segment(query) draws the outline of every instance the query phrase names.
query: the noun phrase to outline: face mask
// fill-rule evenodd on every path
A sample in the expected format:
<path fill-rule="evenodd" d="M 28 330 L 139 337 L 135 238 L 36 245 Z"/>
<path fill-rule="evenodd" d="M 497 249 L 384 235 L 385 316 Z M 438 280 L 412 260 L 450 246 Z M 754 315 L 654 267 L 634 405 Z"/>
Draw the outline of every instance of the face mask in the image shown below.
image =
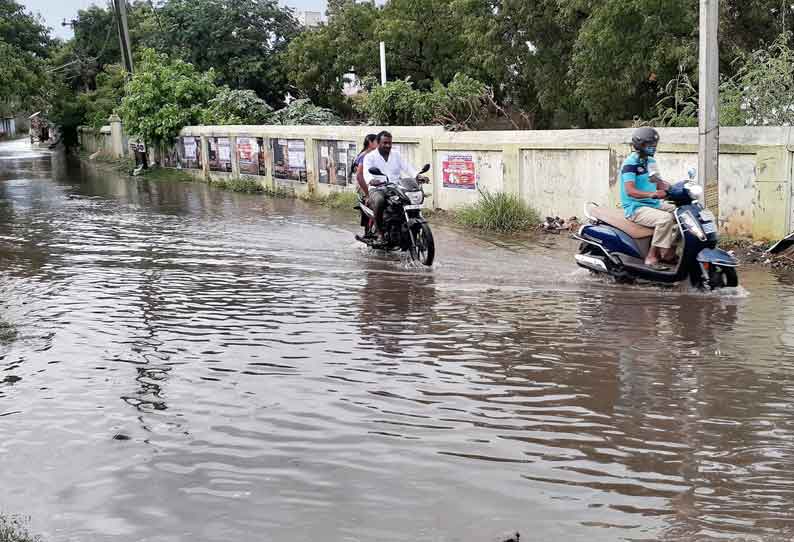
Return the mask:
<path fill-rule="evenodd" d="M 653 147 L 647 147 L 644 152 L 647 156 L 651 156 L 651 157 L 655 155 L 656 151 L 657 150 L 655 146 Z"/>

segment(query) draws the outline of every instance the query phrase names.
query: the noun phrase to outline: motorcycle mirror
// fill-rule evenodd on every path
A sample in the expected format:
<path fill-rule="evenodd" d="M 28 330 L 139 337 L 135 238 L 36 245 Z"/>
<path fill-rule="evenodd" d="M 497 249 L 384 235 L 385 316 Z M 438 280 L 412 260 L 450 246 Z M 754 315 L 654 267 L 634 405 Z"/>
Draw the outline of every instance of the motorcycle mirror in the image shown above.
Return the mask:
<path fill-rule="evenodd" d="M 423 174 L 430 170 L 431 166 L 429 163 L 427 164 L 425 164 L 419 173 L 419 174 Z"/>
<path fill-rule="evenodd" d="M 380 169 L 376 167 L 373 167 L 369 169 L 369 173 L 373 175 L 382 176 L 383 174 Z"/>

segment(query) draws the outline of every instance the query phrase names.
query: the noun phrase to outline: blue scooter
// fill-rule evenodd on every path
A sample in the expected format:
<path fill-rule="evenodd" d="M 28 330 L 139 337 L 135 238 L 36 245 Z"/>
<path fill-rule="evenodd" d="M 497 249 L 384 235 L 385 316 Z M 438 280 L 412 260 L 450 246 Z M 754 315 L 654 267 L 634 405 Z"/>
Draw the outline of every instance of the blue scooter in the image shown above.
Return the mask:
<path fill-rule="evenodd" d="M 634 223 L 626 219 L 622 211 L 602 208 L 592 202 L 585 205 L 585 214 L 590 221 L 573 237 L 581 242 L 579 253 L 575 257 L 577 264 L 597 274 L 610 275 L 623 282 L 634 282 L 639 279 L 653 282 L 670 284 L 689 279 L 695 288 L 712 290 L 738 286 L 737 261 L 733 256 L 717 247 L 719 237 L 714 215 L 701 204 L 699 199 L 703 194 L 703 188 L 694 183 L 695 171 L 689 170 L 690 182 L 683 181 L 672 186 L 668 192 L 667 200 L 676 206 L 675 216 L 680 233 L 681 240 L 678 251 L 678 263 L 668 268 L 649 267 L 643 262 L 650 248 L 654 230 Z"/>

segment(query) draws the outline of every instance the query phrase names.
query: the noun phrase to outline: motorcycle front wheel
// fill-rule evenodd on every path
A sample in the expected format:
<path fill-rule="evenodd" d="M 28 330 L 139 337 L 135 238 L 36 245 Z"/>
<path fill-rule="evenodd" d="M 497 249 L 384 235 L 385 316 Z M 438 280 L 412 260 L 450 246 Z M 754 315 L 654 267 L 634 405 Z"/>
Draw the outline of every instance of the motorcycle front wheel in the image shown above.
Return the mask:
<path fill-rule="evenodd" d="M 433 234 L 428 224 L 425 223 L 414 226 L 413 233 L 414 246 L 411 250 L 411 256 L 425 266 L 432 266 L 435 255 L 435 248 Z"/>

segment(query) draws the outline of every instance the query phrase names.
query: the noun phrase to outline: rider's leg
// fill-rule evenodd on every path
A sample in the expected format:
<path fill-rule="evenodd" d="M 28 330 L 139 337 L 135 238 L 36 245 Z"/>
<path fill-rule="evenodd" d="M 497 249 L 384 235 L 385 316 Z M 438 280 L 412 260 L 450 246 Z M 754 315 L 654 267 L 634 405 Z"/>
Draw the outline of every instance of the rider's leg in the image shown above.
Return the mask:
<path fill-rule="evenodd" d="M 673 213 L 667 210 L 666 206 L 662 208 L 644 207 L 639 208 L 630 219 L 636 223 L 648 227 L 654 228 L 654 234 L 652 242 L 652 246 L 645 260 L 646 265 L 656 265 L 665 256 L 669 256 L 669 252 L 672 248 L 675 235 L 675 221 Z"/>
<path fill-rule="evenodd" d="M 375 215 L 375 229 L 379 236 L 382 236 L 383 228 L 383 218 L 386 204 L 385 193 L 381 190 L 371 190 L 369 198 L 370 207 L 373 211 Z"/>

